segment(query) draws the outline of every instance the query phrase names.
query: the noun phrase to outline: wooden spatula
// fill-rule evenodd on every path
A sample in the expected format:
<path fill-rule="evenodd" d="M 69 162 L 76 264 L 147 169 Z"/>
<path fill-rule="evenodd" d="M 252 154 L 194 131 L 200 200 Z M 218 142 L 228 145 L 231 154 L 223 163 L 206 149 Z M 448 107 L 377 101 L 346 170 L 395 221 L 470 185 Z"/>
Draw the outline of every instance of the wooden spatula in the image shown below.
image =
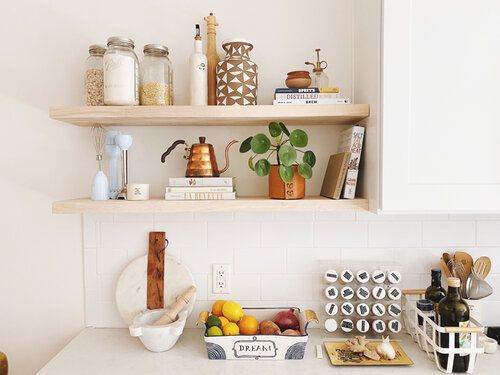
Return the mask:
<path fill-rule="evenodd" d="M 147 308 L 151 310 L 156 309 L 164 308 L 164 273 L 165 261 L 164 263 L 166 248 L 166 232 L 149 232 L 149 239 L 148 260 L 147 269 Z"/>
<path fill-rule="evenodd" d="M 454 255 L 454 262 L 457 263 L 461 263 L 465 272 L 465 276 L 466 278 L 471 274 L 473 265 L 474 263 L 472 256 L 466 252 L 461 251 L 457 251 Z"/>
<path fill-rule="evenodd" d="M 473 269 L 476 275 L 480 278 L 484 280 L 490 272 L 491 270 L 491 261 L 489 257 L 485 256 L 480 256 L 475 262 L 473 266 Z"/>

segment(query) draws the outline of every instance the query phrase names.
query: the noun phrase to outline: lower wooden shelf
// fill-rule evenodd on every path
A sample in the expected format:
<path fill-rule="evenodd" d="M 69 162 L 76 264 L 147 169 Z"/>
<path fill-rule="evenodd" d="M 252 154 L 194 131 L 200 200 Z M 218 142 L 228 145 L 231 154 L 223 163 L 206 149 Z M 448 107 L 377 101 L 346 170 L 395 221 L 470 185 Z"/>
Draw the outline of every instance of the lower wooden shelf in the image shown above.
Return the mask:
<path fill-rule="evenodd" d="M 311 196 L 298 200 L 276 200 L 265 197 L 241 197 L 235 200 L 181 201 L 166 201 L 160 198 L 156 198 L 146 201 L 129 201 L 123 200 L 93 201 L 87 198 L 53 202 L 52 213 L 57 214 L 111 213 L 159 213 L 182 212 L 227 212 L 290 211 L 361 211 L 368 210 L 368 200 L 360 198 L 349 200 L 345 199 L 339 200 L 334 200 L 318 196 Z"/>

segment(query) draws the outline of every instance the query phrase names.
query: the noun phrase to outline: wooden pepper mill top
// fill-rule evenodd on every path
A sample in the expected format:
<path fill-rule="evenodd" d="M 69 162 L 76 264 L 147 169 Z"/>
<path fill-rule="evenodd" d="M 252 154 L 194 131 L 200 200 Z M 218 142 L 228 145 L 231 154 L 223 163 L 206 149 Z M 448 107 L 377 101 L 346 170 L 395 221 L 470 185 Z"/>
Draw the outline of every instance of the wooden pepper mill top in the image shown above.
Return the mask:
<path fill-rule="evenodd" d="M 216 27 L 218 24 L 214 15 L 212 13 L 204 18 L 207 24 L 207 50 L 206 54 L 207 58 L 207 77 L 208 99 L 208 105 L 216 105 L 216 67 L 220 60 L 216 48 Z"/>

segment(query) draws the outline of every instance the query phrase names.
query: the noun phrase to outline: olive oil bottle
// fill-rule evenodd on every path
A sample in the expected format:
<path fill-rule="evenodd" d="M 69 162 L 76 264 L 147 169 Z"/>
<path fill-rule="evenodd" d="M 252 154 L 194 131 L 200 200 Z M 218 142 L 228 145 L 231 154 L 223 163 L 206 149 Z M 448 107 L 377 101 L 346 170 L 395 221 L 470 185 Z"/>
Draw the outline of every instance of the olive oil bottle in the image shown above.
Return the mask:
<path fill-rule="evenodd" d="M 441 284 L 441 269 L 431 269 L 431 284 L 426 290 L 425 295 L 425 299 L 432 301 L 435 305 L 437 312 L 437 305 L 441 299 L 445 297 L 446 293 L 444 289 Z"/>
<path fill-rule="evenodd" d="M 469 324 L 469 316 L 470 312 L 467 304 L 462 298 L 460 294 L 460 279 L 452 277 L 448 279 L 448 291 L 445 297 L 438 303 L 438 324 L 443 327 L 467 327 Z M 468 368 L 470 356 L 461 354 L 455 354 L 453 364 L 452 372 L 466 372 Z M 470 333 L 455 333 L 454 348 L 465 348 L 470 347 Z M 440 333 L 440 346 L 444 348 L 448 348 L 450 335 L 447 333 Z M 440 365 L 445 369 L 447 368 L 448 354 L 443 354 L 439 353 L 438 356 Z"/>

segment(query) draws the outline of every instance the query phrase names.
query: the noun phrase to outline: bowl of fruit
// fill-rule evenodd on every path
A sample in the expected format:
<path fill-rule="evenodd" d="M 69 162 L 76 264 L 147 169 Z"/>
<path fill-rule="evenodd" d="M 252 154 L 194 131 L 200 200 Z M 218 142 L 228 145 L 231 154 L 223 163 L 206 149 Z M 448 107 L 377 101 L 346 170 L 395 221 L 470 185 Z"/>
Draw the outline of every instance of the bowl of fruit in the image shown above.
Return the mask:
<path fill-rule="evenodd" d="M 310 322 L 318 322 L 315 312 L 311 310 L 302 311 L 295 307 L 273 307 L 243 308 L 236 302 L 232 301 L 218 300 L 213 304 L 211 312 L 207 311 L 201 311 L 197 324 L 203 324 L 205 328 L 204 339 L 209 359 L 245 359 L 268 360 L 292 360 L 303 359 L 308 337 L 307 330 Z"/>

